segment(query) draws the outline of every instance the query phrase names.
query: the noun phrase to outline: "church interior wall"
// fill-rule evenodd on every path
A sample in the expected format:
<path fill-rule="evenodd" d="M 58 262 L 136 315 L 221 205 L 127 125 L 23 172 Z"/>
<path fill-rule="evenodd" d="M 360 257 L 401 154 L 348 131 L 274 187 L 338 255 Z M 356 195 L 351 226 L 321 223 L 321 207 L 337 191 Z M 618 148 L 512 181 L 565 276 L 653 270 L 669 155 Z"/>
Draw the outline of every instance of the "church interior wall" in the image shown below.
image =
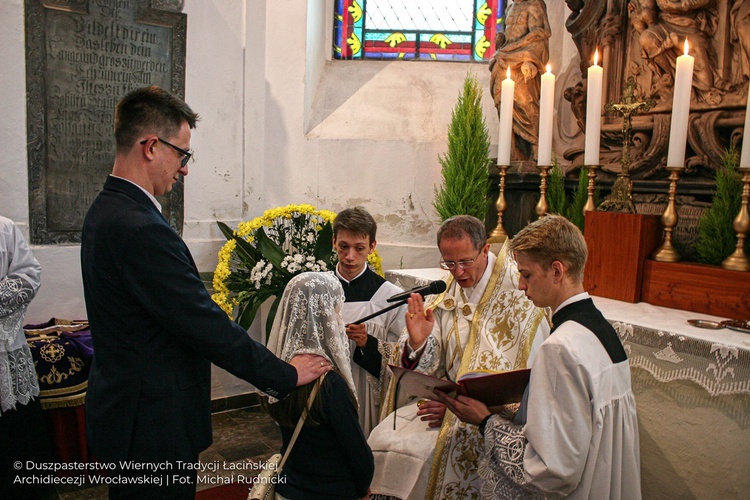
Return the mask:
<path fill-rule="evenodd" d="M 497 139 L 497 117 L 489 93 L 489 72 L 485 64 L 360 61 L 331 61 L 332 0 L 309 2 L 307 9 L 291 9 L 283 2 L 262 1 L 186 0 L 183 8 L 188 17 L 185 99 L 203 117 L 194 131 L 191 144 L 196 154 L 185 183 L 185 211 L 184 236 L 201 271 L 212 271 L 223 239 L 214 221 L 222 220 L 232 225 L 259 215 L 266 209 L 292 203 L 307 203 L 336 211 L 355 204 L 367 206 L 379 223 L 379 247 L 386 268 L 435 266 L 439 256 L 434 241 L 439 220 L 432 206 L 434 189 L 441 181 L 438 155 L 444 153 L 451 113 L 468 71 L 475 73 L 484 92 L 483 103 L 494 156 Z M 2 4 L 3 68 L 1 87 L 6 97 L 0 107 L 4 112 L 3 139 L 6 153 L 0 161 L 4 181 L 0 185 L 5 213 L 28 229 L 28 196 L 26 144 L 23 0 L 11 0 Z M 33 250 L 44 266 L 43 286 L 28 312 L 28 321 L 44 321 L 52 315 L 60 317 L 85 317 L 80 280 L 77 245 L 65 250 L 52 246 L 35 246 Z M 565 47 L 573 42 L 559 43 L 566 35 L 563 23 L 555 24 L 551 46 Z M 549 3 L 559 10 L 567 8 L 562 0 Z M 552 61 L 553 67 L 562 67 L 561 61 Z"/>
<path fill-rule="evenodd" d="M 484 64 L 360 61 L 355 63 L 330 60 L 332 0 L 309 1 L 306 9 L 291 9 L 292 3 L 266 0 L 184 0 L 188 22 L 185 100 L 203 116 L 191 138 L 196 159 L 186 180 L 184 237 L 202 271 L 212 271 L 223 240 L 214 221 L 222 220 L 232 225 L 259 215 L 268 208 L 293 203 L 308 203 L 334 211 L 357 204 L 364 205 L 379 222 L 379 245 L 385 268 L 435 267 L 439 257 L 434 242 L 438 219 L 432 207 L 434 188 L 440 181 L 438 154 L 444 153 L 451 112 L 468 70 L 473 70 L 485 92 L 483 102 L 494 155 L 497 142 L 497 117 L 488 92 L 489 72 Z M 0 117 L 0 213 L 15 220 L 27 235 L 29 218 L 26 140 L 23 0 L 0 1 Z M 85 318 L 78 245 L 34 245 L 33 252 L 43 266 L 42 287 L 27 312 L 27 322 L 44 322 L 51 317 Z M 561 93 L 580 79 L 578 54 L 563 24 L 569 13 L 564 0 L 548 0 L 552 34 L 550 43 L 553 71 L 558 74 L 556 139 L 582 139 Z M 680 413 L 680 409 L 664 409 L 653 403 L 642 431 L 642 441 L 656 456 L 643 455 L 649 466 L 659 469 L 652 476 L 670 476 L 672 463 L 685 460 L 681 467 L 697 466 L 677 445 L 661 448 L 652 442 L 654 422 L 668 421 L 667 412 Z M 216 377 L 212 390 L 223 395 L 247 389 L 241 384 L 234 388 L 230 378 Z M 686 497 L 695 486 L 682 484 Z"/>

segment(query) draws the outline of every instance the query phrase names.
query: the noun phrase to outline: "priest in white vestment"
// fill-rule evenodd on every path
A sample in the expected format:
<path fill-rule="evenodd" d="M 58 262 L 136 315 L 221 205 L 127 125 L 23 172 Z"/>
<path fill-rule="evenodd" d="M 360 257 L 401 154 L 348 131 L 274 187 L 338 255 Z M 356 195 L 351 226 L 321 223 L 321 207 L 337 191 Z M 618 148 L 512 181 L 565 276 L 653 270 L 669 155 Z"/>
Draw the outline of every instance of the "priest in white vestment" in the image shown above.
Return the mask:
<path fill-rule="evenodd" d="M 517 290 L 517 269 L 504 246 L 498 257 L 490 252 L 483 223 L 474 217 L 456 216 L 444 222 L 438 232 L 438 246 L 442 256 L 441 267 L 451 271 L 446 292 L 437 296 L 426 309 L 421 296 L 413 294 L 409 300 L 409 312 L 406 319 L 408 331 L 401 339 L 391 359 L 392 363 L 455 382 L 461 375 L 474 370 L 501 371 L 524 368 L 533 360 L 534 352 L 548 336 L 549 326 L 543 310 L 537 308 Z M 396 384 L 391 380 L 381 413 L 385 418 L 372 432 L 368 441 L 373 451 L 376 467 L 371 490 L 376 499 L 386 497 L 405 499 L 477 498 L 482 482 L 477 473 L 478 460 L 482 451 L 481 436 L 476 427 L 462 423 L 439 402 L 409 401 L 396 394 Z"/>
<path fill-rule="evenodd" d="M 352 323 L 390 306 L 385 299 L 404 291 L 371 270 L 367 264 L 367 257 L 375 250 L 377 225 L 371 215 L 362 207 L 347 208 L 337 215 L 333 227 L 333 244 L 339 260 L 335 271 L 345 292 L 345 300 L 342 310 L 342 316 L 347 326 L 347 334 L 352 341 L 349 348 L 352 353 L 352 373 L 359 403 L 360 424 L 366 438 L 379 420 L 380 389 L 383 371 L 392 349 L 404 330 L 406 305 L 399 306 L 358 325 Z"/>
<path fill-rule="evenodd" d="M 443 399 L 462 420 L 478 425 L 484 436 L 485 449 L 479 471 L 484 480 L 482 499 L 530 498 L 564 496 L 576 499 L 612 499 L 637 500 L 641 498 L 638 424 L 627 355 L 616 332 L 597 309 L 583 287 L 583 271 L 587 256 L 585 241 L 578 228 L 562 217 L 549 215 L 527 226 L 509 244 L 520 270 L 519 287 L 538 306 L 554 309 L 552 334 L 542 345 L 532 365 L 530 383 L 519 410 L 513 419 L 491 414 L 481 402 L 460 395 L 457 400 L 444 395 Z"/>

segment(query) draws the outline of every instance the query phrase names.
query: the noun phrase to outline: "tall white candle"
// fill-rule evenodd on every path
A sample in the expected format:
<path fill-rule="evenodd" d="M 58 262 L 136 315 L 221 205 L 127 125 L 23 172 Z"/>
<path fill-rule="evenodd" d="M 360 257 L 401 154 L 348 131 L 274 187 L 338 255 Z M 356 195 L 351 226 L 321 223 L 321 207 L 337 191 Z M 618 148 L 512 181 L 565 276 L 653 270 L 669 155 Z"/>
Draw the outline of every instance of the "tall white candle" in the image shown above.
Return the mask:
<path fill-rule="evenodd" d="M 675 81 L 669 146 L 667 163 L 668 167 L 684 167 L 690 106 L 694 61 L 694 57 L 688 55 L 689 49 L 687 38 L 684 47 L 684 55 L 678 57 L 676 63 Z"/>
<path fill-rule="evenodd" d="M 498 152 L 498 165 L 509 165 L 510 161 L 511 139 L 513 123 L 514 90 L 515 84 L 510 75 L 510 66 L 507 69 L 507 78 L 502 81 L 500 115 L 500 122 Z"/>
<path fill-rule="evenodd" d="M 750 168 L 750 88 L 748 94 L 748 99 L 746 109 L 742 147 L 740 162 L 740 168 Z"/>
<path fill-rule="evenodd" d="M 585 138 L 585 150 L 584 165 L 599 165 L 601 121 L 601 111 L 603 68 L 597 65 L 598 61 L 598 48 L 594 55 L 594 64 L 588 68 L 587 87 L 587 102 Z"/>
<path fill-rule="evenodd" d="M 541 77 L 540 114 L 539 129 L 538 152 L 538 165 L 551 165 L 553 112 L 554 110 L 554 98 L 555 76 L 551 72 L 551 67 L 548 63 L 546 72 Z"/>

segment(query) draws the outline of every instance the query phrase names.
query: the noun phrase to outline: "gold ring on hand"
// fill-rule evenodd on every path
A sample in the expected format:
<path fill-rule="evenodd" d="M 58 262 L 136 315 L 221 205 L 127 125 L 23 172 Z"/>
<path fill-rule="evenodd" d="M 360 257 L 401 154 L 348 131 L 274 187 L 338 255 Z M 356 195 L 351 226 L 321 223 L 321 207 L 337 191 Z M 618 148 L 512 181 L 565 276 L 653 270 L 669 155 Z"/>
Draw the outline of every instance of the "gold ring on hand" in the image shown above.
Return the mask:
<path fill-rule="evenodd" d="M 415 315 L 414 313 L 409 313 L 410 319 L 413 319 Z"/>
<path fill-rule="evenodd" d="M 320 364 L 321 367 L 324 367 L 325 366 L 324 362 L 321 361 Z"/>

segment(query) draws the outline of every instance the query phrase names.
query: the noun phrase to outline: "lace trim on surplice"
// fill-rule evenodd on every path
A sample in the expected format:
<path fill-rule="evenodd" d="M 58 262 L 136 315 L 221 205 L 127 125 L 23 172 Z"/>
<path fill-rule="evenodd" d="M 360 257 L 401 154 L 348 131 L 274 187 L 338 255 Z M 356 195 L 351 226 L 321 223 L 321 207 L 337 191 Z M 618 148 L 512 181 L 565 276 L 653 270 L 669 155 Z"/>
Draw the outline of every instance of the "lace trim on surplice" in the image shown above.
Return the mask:
<path fill-rule="evenodd" d="M 2 412 L 15 408 L 17 404 L 25 405 L 34 397 L 39 396 L 39 387 L 31 351 L 26 343 L 21 348 L 8 352 L 0 352 L 0 419 Z"/>

